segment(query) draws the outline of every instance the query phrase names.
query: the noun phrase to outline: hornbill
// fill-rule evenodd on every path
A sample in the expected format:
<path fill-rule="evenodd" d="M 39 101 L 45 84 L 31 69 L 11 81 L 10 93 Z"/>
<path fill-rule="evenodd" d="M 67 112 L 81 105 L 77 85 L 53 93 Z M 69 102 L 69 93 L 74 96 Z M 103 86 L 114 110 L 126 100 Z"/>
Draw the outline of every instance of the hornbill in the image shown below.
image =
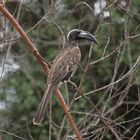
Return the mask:
<path fill-rule="evenodd" d="M 64 49 L 58 54 L 54 60 L 47 78 L 47 86 L 44 94 L 40 104 L 36 113 L 33 119 L 33 123 L 36 125 L 39 125 L 42 121 L 44 117 L 47 110 L 47 109 L 51 94 L 55 91 L 60 83 L 66 80 L 67 81 L 75 70 L 80 62 L 81 57 L 81 53 L 79 47 L 77 43 L 77 40 L 81 39 L 85 39 L 93 42 L 99 45 L 99 44 L 95 37 L 90 33 L 89 32 L 78 29 L 74 29 L 68 32 L 67 37 L 68 47 Z"/>

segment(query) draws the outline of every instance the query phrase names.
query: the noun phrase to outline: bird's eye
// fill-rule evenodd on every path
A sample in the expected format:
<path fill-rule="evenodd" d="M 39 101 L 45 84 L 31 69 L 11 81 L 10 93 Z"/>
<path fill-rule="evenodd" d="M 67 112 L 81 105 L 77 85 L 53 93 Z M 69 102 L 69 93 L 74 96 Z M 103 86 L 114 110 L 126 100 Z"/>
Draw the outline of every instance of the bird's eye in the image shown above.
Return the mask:
<path fill-rule="evenodd" d="M 82 31 L 78 31 L 78 34 L 82 33 L 80 32 Z"/>

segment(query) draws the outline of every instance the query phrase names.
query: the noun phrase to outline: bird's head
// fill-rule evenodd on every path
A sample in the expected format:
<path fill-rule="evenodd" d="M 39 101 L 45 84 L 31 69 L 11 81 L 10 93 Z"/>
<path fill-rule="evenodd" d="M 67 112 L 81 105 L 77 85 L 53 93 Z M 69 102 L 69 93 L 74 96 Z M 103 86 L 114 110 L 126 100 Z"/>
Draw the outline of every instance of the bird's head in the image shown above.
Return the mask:
<path fill-rule="evenodd" d="M 98 46 L 99 44 L 97 40 L 94 35 L 93 35 L 89 32 L 82 30 L 78 29 L 74 29 L 72 30 L 71 30 L 68 32 L 67 39 L 68 42 L 72 42 L 82 39 L 88 40 L 93 42 L 97 44 Z"/>

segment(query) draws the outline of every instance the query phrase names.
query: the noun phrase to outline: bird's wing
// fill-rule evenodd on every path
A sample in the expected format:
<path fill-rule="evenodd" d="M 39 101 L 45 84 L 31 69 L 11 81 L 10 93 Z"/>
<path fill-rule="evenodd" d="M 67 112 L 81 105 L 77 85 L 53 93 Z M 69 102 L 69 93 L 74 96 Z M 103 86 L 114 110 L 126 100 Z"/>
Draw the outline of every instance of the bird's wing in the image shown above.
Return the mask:
<path fill-rule="evenodd" d="M 74 48 L 69 47 L 65 49 L 59 54 L 58 54 L 53 63 L 48 77 L 48 83 L 51 83 L 55 85 L 59 84 L 64 78 L 76 68 L 80 61 L 81 55 L 80 51 L 78 47 L 72 47 Z"/>
<path fill-rule="evenodd" d="M 59 84 L 61 81 L 69 72 L 70 67 L 69 66 L 67 63 L 68 60 L 66 59 L 64 55 L 59 55 L 61 56 L 57 57 L 59 59 L 55 59 L 55 60 L 51 68 L 48 78 L 48 83 L 50 79 L 50 83 L 54 84 L 55 85 Z"/>

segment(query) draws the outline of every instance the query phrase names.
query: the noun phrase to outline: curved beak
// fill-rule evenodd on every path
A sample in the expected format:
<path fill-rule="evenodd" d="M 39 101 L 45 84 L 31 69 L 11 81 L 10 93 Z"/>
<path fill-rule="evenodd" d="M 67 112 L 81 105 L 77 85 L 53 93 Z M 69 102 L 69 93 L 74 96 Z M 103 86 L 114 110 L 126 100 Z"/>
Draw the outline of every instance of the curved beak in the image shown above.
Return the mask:
<path fill-rule="evenodd" d="M 82 31 L 81 31 L 78 36 L 78 39 L 84 39 L 89 40 L 95 43 L 99 46 L 99 43 L 95 37 L 96 36 L 93 36 L 90 32 Z"/>

